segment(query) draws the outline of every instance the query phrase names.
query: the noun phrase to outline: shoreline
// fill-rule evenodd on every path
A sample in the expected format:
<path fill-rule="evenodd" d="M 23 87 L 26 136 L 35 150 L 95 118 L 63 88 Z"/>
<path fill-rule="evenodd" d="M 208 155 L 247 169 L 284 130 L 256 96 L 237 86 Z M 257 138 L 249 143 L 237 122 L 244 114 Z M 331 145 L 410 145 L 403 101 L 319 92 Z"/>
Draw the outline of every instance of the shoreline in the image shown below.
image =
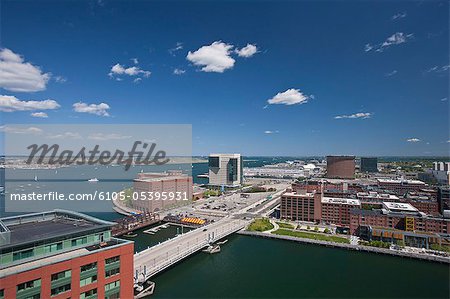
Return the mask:
<path fill-rule="evenodd" d="M 450 264 L 450 258 L 443 257 L 437 256 L 416 254 L 412 253 L 408 253 L 381 248 L 361 245 L 354 245 L 343 243 L 337 243 L 325 241 L 287 236 L 270 234 L 262 232 L 254 232 L 242 230 L 237 232 L 237 234 L 249 236 L 254 237 L 258 237 L 290 241 L 309 244 L 338 248 L 363 252 L 370 253 L 382 254 L 406 258 L 416 259 L 439 263 Z"/>

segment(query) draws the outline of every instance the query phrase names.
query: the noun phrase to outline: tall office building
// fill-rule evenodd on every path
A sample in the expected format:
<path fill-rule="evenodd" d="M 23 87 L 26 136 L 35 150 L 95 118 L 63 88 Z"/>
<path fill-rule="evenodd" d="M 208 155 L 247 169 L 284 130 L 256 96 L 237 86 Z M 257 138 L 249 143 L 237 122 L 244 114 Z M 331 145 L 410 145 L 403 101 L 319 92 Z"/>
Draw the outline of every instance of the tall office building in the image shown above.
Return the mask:
<path fill-rule="evenodd" d="M 355 170 L 355 156 L 327 156 L 327 171 L 326 178 L 335 178 L 350 179 L 354 178 Z"/>
<path fill-rule="evenodd" d="M 61 299 L 72 298 L 88 299 L 93 298 L 133 298 L 133 257 L 134 249 L 133 242 L 111 237 L 111 228 L 115 223 L 105 221 L 79 213 L 62 210 L 0 218 L 0 298 L 32 299 L 49 298 Z"/>
<path fill-rule="evenodd" d="M 361 157 L 360 170 L 361 173 L 374 173 L 378 172 L 378 159 L 375 157 Z"/>
<path fill-rule="evenodd" d="M 242 159 L 240 154 L 210 154 L 209 159 L 209 185 L 213 186 L 236 187 L 240 186 L 243 181 L 243 169 Z"/>

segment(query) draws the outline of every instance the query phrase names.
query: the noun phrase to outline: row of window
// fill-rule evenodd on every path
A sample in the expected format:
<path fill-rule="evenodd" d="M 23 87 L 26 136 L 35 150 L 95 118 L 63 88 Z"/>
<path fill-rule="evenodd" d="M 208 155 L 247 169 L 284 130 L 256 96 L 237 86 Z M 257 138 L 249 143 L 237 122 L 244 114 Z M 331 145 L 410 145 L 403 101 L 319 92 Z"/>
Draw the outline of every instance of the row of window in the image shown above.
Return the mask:
<path fill-rule="evenodd" d="M 30 258 L 36 255 L 40 255 L 47 254 L 59 251 L 65 248 L 82 246 L 90 243 L 99 242 L 103 242 L 110 239 L 110 231 L 105 232 L 74 239 L 62 241 L 46 245 L 39 246 L 34 248 L 27 249 L 16 252 L 3 254 L 0 257 L 2 264 L 5 264 L 24 259 Z"/>
<path fill-rule="evenodd" d="M 34 280 L 21 283 L 16 286 L 16 291 L 18 295 L 19 295 L 25 291 L 30 291 L 35 288 L 39 288 L 39 293 L 32 296 L 25 298 L 40 298 L 41 279 Z M 71 270 L 66 270 L 51 275 L 51 282 L 53 283 L 58 281 L 62 279 L 71 277 Z M 60 286 L 55 287 L 51 289 L 51 296 L 55 296 L 57 295 L 71 290 L 71 283 L 67 283 L 67 284 Z M 97 281 L 97 274 L 86 277 L 80 277 L 80 286 L 82 287 L 88 285 Z M 97 269 L 97 262 L 93 262 L 80 267 L 80 274 L 85 273 L 91 270 Z M 110 277 L 116 275 L 120 273 L 120 266 L 111 269 L 105 270 L 105 277 Z M 120 262 L 120 256 L 114 256 L 116 257 L 109 258 L 105 260 L 105 265 L 111 264 L 116 262 Z M 105 286 L 105 291 L 115 288 L 120 286 L 120 281 L 116 281 Z M 83 293 L 84 298 L 93 298 L 97 291 L 96 289 Z M 0 292 L 0 299 L 4 299 L 4 288 Z"/>

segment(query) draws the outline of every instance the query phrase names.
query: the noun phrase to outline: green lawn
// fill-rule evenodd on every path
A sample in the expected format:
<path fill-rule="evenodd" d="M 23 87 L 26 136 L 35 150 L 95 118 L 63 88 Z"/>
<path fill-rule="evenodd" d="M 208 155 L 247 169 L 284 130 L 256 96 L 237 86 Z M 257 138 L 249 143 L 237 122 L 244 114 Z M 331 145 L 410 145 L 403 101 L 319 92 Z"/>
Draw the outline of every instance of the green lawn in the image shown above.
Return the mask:
<path fill-rule="evenodd" d="M 280 222 L 276 222 L 279 226 L 280 228 L 293 229 L 295 228 L 294 225 L 286 223 Z"/>
<path fill-rule="evenodd" d="M 317 240 L 333 242 L 340 243 L 350 243 L 348 239 L 336 236 L 333 236 L 316 233 L 303 232 L 299 231 L 295 231 L 284 229 L 279 229 L 271 233 L 273 233 L 273 234 L 289 236 L 303 238 L 313 239 Z"/>
<path fill-rule="evenodd" d="M 269 230 L 274 228 L 274 226 L 272 225 L 268 219 L 263 218 L 261 219 L 257 219 L 255 220 L 249 225 L 248 230 L 251 231 L 257 231 L 261 232 Z"/>

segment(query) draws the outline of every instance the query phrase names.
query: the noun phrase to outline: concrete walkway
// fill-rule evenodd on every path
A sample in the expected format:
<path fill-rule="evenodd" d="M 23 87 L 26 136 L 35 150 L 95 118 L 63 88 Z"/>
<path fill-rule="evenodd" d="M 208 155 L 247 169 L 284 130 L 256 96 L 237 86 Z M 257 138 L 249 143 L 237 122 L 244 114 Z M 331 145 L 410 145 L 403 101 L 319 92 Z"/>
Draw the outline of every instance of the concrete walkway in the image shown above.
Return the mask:
<path fill-rule="evenodd" d="M 270 223 L 275 227 L 269 230 L 263 232 L 265 233 L 269 233 L 270 234 L 274 231 L 278 230 L 279 229 L 279 225 L 274 221 L 275 220 L 269 219 Z"/>

